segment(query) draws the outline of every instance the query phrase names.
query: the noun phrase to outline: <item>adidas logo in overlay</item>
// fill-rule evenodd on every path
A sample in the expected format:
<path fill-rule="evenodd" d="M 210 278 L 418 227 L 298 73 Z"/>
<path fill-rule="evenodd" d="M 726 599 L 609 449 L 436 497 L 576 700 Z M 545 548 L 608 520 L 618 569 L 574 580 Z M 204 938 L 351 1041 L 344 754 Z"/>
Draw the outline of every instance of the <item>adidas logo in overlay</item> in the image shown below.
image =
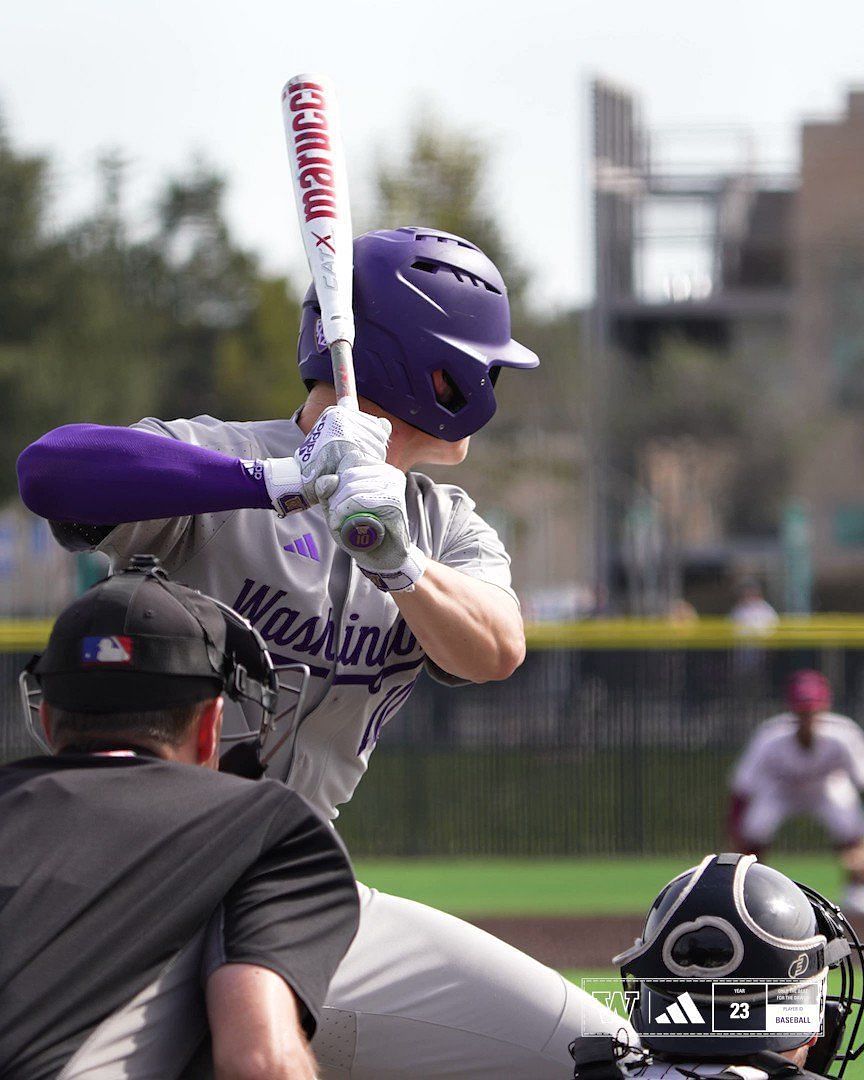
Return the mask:
<path fill-rule="evenodd" d="M 320 561 L 320 556 L 312 534 L 308 533 L 302 536 L 296 537 L 282 547 L 286 552 L 293 553 L 305 558 L 309 558 L 315 561 Z"/>
<path fill-rule="evenodd" d="M 677 997 L 676 1001 L 671 1004 L 666 1010 L 655 1018 L 656 1024 L 684 1025 L 699 1024 L 707 1023 L 705 1019 L 701 1014 L 689 992 L 685 992 Z"/>

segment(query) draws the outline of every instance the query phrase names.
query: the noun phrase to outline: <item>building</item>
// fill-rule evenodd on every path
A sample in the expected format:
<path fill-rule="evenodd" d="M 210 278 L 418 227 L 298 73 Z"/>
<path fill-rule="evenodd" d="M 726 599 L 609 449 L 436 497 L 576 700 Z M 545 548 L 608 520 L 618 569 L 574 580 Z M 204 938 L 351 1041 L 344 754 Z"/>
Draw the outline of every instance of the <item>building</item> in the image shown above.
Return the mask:
<path fill-rule="evenodd" d="M 596 422 L 591 439 L 596 574 L 634 610 L 656 611 L 684 592 L 703 610 L 727 610 L 736 581 L 753 576 L 763 579 L 778 607 L 807 609 L 813 576 L 817 607 L 853 610 L 864 604 L 864 491 L 858 478 L 864 466 L 864 212 L 864 93 L 851 93 L 843 118 L 802 126 L 800 166 L 765 162 L 752 133 L 741 125 L 649 130 L 633 93 L 601 80 L 592 85 L 596 297 L 589 341 Z M 736 413 L 747 434 L 710 416 L 704 431 L 633 429 L 615 422 L 614 403 L 627 399 L 626 387 L 675 349 L 710 369 L 694 412 L 713 403 Z M 700 382 L 687 390 L 698 397 Z"/>
<path fill-rule="evenodd" d="M 796 298 L 793 320 L 795 379 L 802 401 L 807 403 L 806 450 L 795 462 L 794 486 L 810 503 L 819 597 L 824 607 L 861 610 L 864 600 L 864 344 L 864 92 L 849 93 L 845 115 L 836 120 L 804 123 L 801 130 L 801 170 L 796 202 L 794 247 Z"/>

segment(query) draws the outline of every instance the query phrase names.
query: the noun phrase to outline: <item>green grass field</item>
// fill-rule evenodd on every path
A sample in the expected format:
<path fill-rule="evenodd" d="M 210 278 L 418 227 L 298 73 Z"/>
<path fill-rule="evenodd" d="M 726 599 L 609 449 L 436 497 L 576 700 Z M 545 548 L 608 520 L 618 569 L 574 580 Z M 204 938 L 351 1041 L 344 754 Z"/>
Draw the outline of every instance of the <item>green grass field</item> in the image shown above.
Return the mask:
<path fill-rule="evenodd" d="M 555 915 L 642 914 L 666 882 L 693 863 L 685 858 L 666 857 L 641 859 L 574 859 L 538 860 L 482 859 L 359 859 L 356 863 L 357 876 L 368 885 L 390 893 L 423 902 L 457 915 Z M 779 857 L 771 863 L 784 873 L 815 888 L 833 899 L 839 898 L 841 875 L 836 860 L 829 856 L 798 856 Z"/>

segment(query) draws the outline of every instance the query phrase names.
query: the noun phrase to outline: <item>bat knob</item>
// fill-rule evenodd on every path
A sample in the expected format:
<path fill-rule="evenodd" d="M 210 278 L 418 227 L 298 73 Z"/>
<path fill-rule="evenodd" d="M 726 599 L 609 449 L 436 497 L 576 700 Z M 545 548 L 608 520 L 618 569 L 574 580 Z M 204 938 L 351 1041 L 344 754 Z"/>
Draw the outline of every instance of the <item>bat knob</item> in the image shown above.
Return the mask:
<path fill-rule="evenodd" d="M 346 517 L 341 526 L 340 533 L 343 543 L 350 549 L 358 552 L 371 551 L 377 548 L 385 538 L 385 528 L 382 522 L 371 513 L 355 513 Z"/>

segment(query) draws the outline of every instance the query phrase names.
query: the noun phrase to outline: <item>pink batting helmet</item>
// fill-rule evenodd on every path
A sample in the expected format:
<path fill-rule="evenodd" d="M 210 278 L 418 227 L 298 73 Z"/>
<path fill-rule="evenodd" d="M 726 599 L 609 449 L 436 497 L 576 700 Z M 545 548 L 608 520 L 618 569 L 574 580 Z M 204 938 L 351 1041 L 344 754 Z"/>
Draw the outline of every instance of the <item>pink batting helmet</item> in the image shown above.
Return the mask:
<path fill-rule="evenodd" d="M 786 689 L 786 698 L 788 706 L 794 711 L 805 709 L 822 710 L 827 709 L 831 706 L 832 698 L 831 687 L 826 677 L 816 670 L 805 669 L 794 672 L 789 678 Z"/>

